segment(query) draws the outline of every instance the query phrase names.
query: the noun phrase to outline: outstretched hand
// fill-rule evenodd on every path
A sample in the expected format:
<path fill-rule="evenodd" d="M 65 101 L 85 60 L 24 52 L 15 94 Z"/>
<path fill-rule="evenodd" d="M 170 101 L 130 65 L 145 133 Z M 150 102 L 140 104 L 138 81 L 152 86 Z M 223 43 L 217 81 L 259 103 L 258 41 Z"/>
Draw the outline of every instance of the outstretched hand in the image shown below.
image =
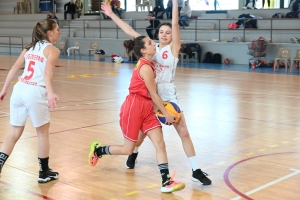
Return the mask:
<path fill-rule="evenodd" d="M 106 2 L 102 2 L 101 4 L 101 8 L 102 12 L 103 13 L 109 17 L 111 16 L 112 12 L 112 10 L 110 4 Z"/>

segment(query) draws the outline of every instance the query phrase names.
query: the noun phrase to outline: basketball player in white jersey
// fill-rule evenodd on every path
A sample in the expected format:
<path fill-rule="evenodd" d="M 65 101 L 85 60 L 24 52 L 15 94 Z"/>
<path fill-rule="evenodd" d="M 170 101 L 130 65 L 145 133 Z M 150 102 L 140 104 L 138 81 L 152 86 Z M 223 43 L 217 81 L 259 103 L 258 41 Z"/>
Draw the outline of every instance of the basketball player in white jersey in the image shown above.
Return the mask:
<path fill-rule="evenodd" d="M 57 42 L 58 38 L 61 33 L 58 24 L 53 20 L 47 19 L 39 22 L 34 26 L 33 33 L 33 42 L 24 49 L 10 70 L 8 74 L 1 92 L 0 93 L 0 100 L 2 102 L 13 79 L 20 69 L 25 65 L 24 72 L 18 79 L 19 80 L 14 86 L 10 101 L 10 120 L 11 128 L 9 133 L 2 145 L 0 149 L 0 173 L 5 162 L 11 153 L 16 143 L 22 134 L 28 117 L 31 118 L 33 125 L 36 129 L 38 138 L 38 160 L 40 168 L 38 182 L 43 183 L 58 179 L 59 174 L 56 172 L 52 172 L 48 165 L 49 159 L 49 151 L 50 147 L 49 140 L 49 131 L 50 119 L 49 106 L 51 110 L 57 106 L 56 103 L 59 98 L 54 92 L 52 82 L 52 77 L 55 66 L 60 54 L 59 50 L 50 43 Z"/>
<path fill-rule="evenodd" d="M 173 0 L 172 16 L 172 24 L 168 23 L 163 23 L 158 27 L 159 33 L 159 43 L 156 48 L 156 54 L 152 61 L 156 67 L 156 76 L 158 94 L 163 101 L 169 101 L 178 104 L 178 97 L 174 83 L 174 78 L 178 60 L 178 54 L 181 46 L 180 39 L 180 32 L 178 22 L 178 8 L 177 10 L 178 0 Z M 211 180 L 207 176 L 207 174 L 202 172 L 198 165 L 194 146 L 187 128 L 187 127 L 184 115 L 182 112 L 180 121 L 174 125 L 174 126 L 180 137 L 186 154 L 191 164 L 193 173 L 192 178 L 193 181 L 200 181 L 204 185 L 211 185 Z M 135 38 L 141 35 L 135 31 L 125 22 L 117 17 L 112 11 L 109 5 L 105 3 L 102 3 L 101 8 L 103 13 L 110 17 L 128 36 Z M 129 156 L 126 162 L 126 167 L 130 169 L 134 168 L 135 163 L 138 153 L 138 148 L 144 140 L 144 134 L 140 134 L 140 138 L 136 145 L 133 154 Z"/>

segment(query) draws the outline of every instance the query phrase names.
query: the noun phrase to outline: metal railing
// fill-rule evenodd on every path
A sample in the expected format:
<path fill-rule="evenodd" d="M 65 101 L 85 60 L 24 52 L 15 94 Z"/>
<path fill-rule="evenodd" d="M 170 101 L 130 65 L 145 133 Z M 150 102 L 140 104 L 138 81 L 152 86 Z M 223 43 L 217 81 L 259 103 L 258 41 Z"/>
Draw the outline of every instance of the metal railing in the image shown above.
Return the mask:
<path fill-rule="evenodd" d="M 183 30 L 194 31 L 194 36 L 193 40 L 198 42 L 199 38 L 198 33 L 205 30 L 214 31 L 218 31 L 218 41 L 221 41 L 222 31 L 242 31 L 242 42 L 246 42 L 245 39 L 246 32 L 251 30 L 260 31 L 268 31 L 271 39 L 275 31 L 280 30 L 286 30 L 290 31 L 292 30 L 300 32 L 300 20 L 296 19 L 272 19 L 274 18 L 266 19 L 240 18 L 236 18 L 234 19 L 188 19 L 193 26 L 189 26 L 188 28 Z M 71 29 L 74 28 L 81 28 L 75 30 L 83 30 L 83 38 L 90 38 L 86 36 L 86 32 L 90 29 L 99 29 L 99 38 L 103 38 L 103 30 L 107 29 L 111 30 L 115 30 L 115 38 L 112 33 L 109 37 L 106 36 L 105 38 L 119 39 L 119 31 L 123 31 L 116 25 L 115 26 L 109 25 L 111 26 L 103 25 L 108 21 L 115 23 L 110 20 L 104 20 L 100 18 L 99 20 L 75 20 L 78 24 L 82 21 L 82 26 L 72 26 L 72 22 L 76 22 L 73 20 L 61 20 L 62 24 L 67 24 L 68 28 L 69 37 L 70 37 Z M 141 30 L 145 30 L 149 24 L 149 20 L 141 19 L 136 19 L 134 20 L 123 20 L 127 22 L 132 21 L 133 29 L 137 31 Z M 258 24 L 260 20 L 269 21 L 269 28 L 249 28 L 245 27 L 245 23 L 249 20 L 256 20 Z M 278 23 L 278 21 L 282 21 L 286 21 L 292 20 L 295 22 L 299 22 L 297 26 L 293 26 L 296 28 L 290 28 L 274 29 L 274 23 Z M 238 21 L 244 24 L 243 28 L 233 29 L 228 29 L 227 26 L 229 23 L 233 23 L 233 21 Z M 214 28 L 209 29 L 200 29 L 202 22 L 210 23 L 214 23 Z M 146 22 L 144 27 L 137 27 L 136 24 L 141 21 Z M 97 24 L 93 22 L 98 22 L 98 26 L 90 26 L 86 27 L 86 23 L 90 22 L 91 24 Z M 164 20 L 163 19 L 159 20 L 164 22 L 167 21 L 171 23 L 171 20 Z M 155 29 L 155 27 L 152 28 Z M 223 24 L 226 23 L 228 24 Z"/>
<path fill-rule="evenodd" d="M 19 36 L 0 36 L 1 37 L 8 38 L 9 39 L 8 43 L 9 47 L 9 54 L 11 54 L 11 46 L 12 46 L 11 42 L 11 38 L 20 38 L 21 39 L 21 43 L 22 47 L 21 45 L 21 52 L 23 49 L 23 37 Z"/>

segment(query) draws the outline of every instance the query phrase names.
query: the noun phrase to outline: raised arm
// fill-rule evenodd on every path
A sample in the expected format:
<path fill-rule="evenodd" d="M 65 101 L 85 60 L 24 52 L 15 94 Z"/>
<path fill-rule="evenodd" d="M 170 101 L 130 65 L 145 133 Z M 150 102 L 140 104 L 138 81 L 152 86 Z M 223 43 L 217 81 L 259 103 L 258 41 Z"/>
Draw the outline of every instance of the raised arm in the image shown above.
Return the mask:
<path fill-rule="evenodd" d="M 139 36 L 140 36 L 140 34 L 133 30 L 125 21 L 121 20 L 118 16 L 113 13 L 110 5 L 105 2 L 102 2 L 101 4 L 101 8 L 102 12 L 113 20 L 125 33 L 131 37 L 135 38 Z"/>
<path fill-rule="evenodd" d="M 181 46 L 180 39 L 180 33 L 178 21 L 178 0 L 172 0 L 173 5 L 172 10 L 172 52 L 174 56 L 178 57 L 178 54 Z"/>

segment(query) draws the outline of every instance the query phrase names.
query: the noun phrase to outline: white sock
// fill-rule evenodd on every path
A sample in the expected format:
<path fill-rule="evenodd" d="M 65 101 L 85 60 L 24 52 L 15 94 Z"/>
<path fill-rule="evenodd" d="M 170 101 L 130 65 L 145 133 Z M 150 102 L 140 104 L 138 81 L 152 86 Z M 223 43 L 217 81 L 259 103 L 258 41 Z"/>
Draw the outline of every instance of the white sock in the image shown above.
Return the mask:
<path fill-rule="evenodd" d="M 197 163 L 197 159 L 196 156 L 192 156 L 194 157 L 188 157 L 189 160 L 192 167 L 193 171 L 197 171 L 195 170 L 199 169 L 199 167 Z"/>
<path fill-rule="evenodd" d="M 134 153 L 138 153 L 138 148 L 140 147 L 135 147 L 134 151 L 132 152 Z"/>

